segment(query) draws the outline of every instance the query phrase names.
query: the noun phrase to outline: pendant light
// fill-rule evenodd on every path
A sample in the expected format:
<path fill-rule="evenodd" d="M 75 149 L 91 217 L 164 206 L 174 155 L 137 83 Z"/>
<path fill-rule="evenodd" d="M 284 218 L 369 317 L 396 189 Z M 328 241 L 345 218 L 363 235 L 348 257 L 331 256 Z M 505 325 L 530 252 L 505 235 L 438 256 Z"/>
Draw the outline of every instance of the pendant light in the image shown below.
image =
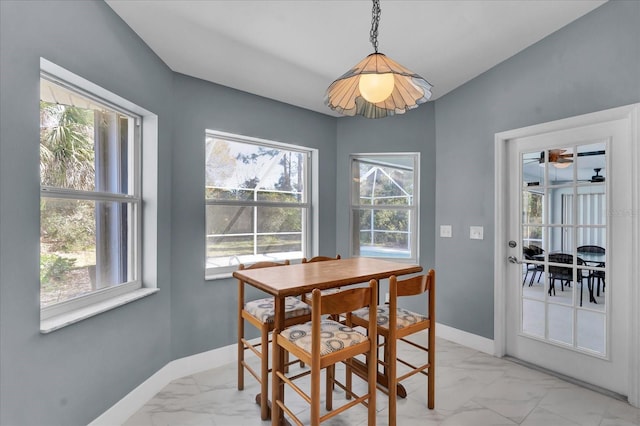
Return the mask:
<path fill-rule="evenodd" d="M 370 38 L 374 51 L 331 84 L 327 90 L 325 97 L 325 104 L 333 110 L 348 116 L 361 115 L 367 118 L 382 118 L 390 115 L 401 114 L 407 110 L 416 108 L 430 99 L 432 85 L 423 78 L 404 67 L 378 51 L 378 28 L 381 12 L 379 0 L 373 0 L 372 19 Z"/>

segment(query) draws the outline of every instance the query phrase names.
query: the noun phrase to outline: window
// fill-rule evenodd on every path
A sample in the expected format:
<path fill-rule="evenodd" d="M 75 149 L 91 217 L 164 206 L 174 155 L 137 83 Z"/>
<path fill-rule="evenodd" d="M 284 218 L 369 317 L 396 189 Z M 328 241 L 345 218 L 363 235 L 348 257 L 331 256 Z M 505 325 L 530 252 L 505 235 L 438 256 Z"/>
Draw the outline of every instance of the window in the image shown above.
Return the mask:
<path fill-rule="evenodd" d="M 102 302 L 101 308 L 85 310 L 76 319 L 65 318 L 67 324 L 142 296 L 141 294 L 108 306 L 104 302 L 141 288 L 142 216 L 141 186 L 142 182 L 140 159 L 142 115 L 132 112 L 114 101 L 120 101 L 128 107 L 132 104 L 43 59 L 40 86 L 40 292 L 41 322 Z M 41 324 L 41 331 L 48 332 L 60 326 Z M 158 151 L 151 149 L 148 156 L 155 158 Z M 150 258 L 149 264 L 153 265 L 156 257 Z M 88 91 L 87 87 L 94 89 L 98 94 Z M 147 112 L 138 107 L 140 113 Z"/>
<path fill-rule="evenodd" d="M 207 276 L 225 274 L 236 269 L 238 264 L 267 260 L 300 259 L 310 253 L 311 228 L 310 205 L 310 168 L 313 151 L 302 147 L 209 131 L 206 135 L 206 254 Z"/>
<path fill-rule="evenodd" d="M 360 154 L 351 156 L 352 189 L 351 194 L 351 214 L 352 256 L 403 259 L 418 263 L 418 211 L 419 153 L 403 153 L 401 154 Z"/>

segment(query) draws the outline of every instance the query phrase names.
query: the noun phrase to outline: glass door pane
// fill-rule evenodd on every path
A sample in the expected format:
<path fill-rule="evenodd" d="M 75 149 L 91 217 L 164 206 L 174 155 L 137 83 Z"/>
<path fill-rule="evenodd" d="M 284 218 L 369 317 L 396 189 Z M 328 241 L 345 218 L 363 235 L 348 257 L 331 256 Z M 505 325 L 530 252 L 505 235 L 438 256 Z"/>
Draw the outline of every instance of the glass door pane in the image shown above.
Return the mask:
<path fill-rule="evenodd" d="M 521 198 L 520 227 L 523 250 L 520 333 L 575 350 L 606 356 L 606 332 L 608 319 L 606 277 L 607 206 L 606 167 L 606 142 L 600 142 L 558 147 L 521 154 Z"/>

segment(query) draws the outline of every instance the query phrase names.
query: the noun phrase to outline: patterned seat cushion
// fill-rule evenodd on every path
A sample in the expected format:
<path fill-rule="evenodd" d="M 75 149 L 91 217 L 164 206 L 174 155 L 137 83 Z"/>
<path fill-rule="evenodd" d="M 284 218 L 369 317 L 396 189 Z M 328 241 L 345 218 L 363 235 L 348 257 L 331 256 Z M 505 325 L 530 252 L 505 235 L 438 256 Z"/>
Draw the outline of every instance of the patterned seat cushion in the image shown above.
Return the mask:
<path fill-rule="evenodd" d="M 265 298 L 247 302 L 243 308 L 252 315 L 263 322 L 270 323 L 274 323 L 274 305 L 275 303 L 274 298 Z M 286 297 L 285 302 L 285 320 L 287 319 L 310 314 L 312 309 L 309 305 L 294 297 Z"/>
<path fill-rule="evenodd" d="M 400 329 L 414 324 L 419 322 L 428 320 L 428 317 L 407 310 L 402 308 L 397 308 L 397 328 Z M 389 328 L 389 305 L 379 305 L 377 309 L 377 325 L 384 328 Z M 354 315 L 365 320 L 369 320 L 369 311 L 367 307 L 353 312 Z"/>
<path fill-rule="evenodd" d="M 325 355 L 368 340 L 366 336 L 359 332 L 338 322 L 327 319 L 321 321 L 321 355 Z M 281 335 L 299 347 L 311 354 L 312 334 L 311 336 L 312 322 L 307 323 L 296 325 L 288 328 L 281 332 Z"/>

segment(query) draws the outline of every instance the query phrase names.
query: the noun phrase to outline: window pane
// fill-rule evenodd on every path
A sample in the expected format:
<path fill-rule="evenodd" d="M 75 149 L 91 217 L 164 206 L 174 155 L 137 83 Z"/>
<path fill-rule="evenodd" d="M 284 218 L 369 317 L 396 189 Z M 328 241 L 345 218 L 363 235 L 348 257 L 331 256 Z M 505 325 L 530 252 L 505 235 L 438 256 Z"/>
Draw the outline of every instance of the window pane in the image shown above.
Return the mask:
<path fill-rule="evenodd" d="M 606 316 L 603 314 L 582 310 L 578 310 L 577 315 L 577 343 L 578 347 L 594 351 L 601 354 L 605 353 Z"/>
<path fill-rule="evenodd" d="M 542 186 L 544 183 L 544 171 L 545 161 L 544 152 L 534 152 L 532 153 L 526 153 L 522 154 L 522 178 L 523 186 L 528 187 Z"/>
<path fill-rule="evenodd" d="M 305 168 L 306 153 L 249 143 L 245 143 L 209 136 L 206 139 L 206 197 L 213 199 L 232 199 L 304 202 Z"/>
<path fill-rule="evenodd" d="M 606 176 L 606 143 L 603 142 L 578 146 L 577 150 L 578 174 L 578 178 L 579 182 L 584 182 L 592 184 L 596 184 L 605 182 Z"/>
<path fill-rule="evenodd" d="M 523 299 L 522 302 L 522 331 L 525 333 L 540 337 L 544 337 L 545 333 L 545 303 L 531 300 Z"/>
<path fill-rule="evenodd" d="M 300 232 L 294 234 L 281 234 L 259 235 L 257 237 L 257 246 L 256 250 L 257 254 L 267 254 L 280 253 L 284 255 L 293 252 L 302 252 L 302 240 Z"/>
<path fill-rule="evenodd" d="M 287 208 L 265 207 L 257 207 L 257 233 L 280 233 L 285 232 L 302 233 L 302 220 L 305 209 L 299 208 Z"/>
<path fill-rule="evenodd" d="M 240 137 L 217 135 L 210 131 L 206 136 L 206 184 L 205 199 L 217 202 L 206 206 L 206 217 L 207 249 L 206 260 L 208 269 L 221 268 L 223 272 L 240 263 L 251 263 L 268 260 L 279 260 L 303 258 L 307 254 L 304 245 L 308 243 L 308 215 L 306 186 L 308 181 L 307 158 L 311 155 L 307 150 L 283 147 L 276 143 L 249 141 L 243 142 Z M 243 206 L 233 205 L 242 200 Z M 228 206 L 218 203 L 228 201 Z"/>
<path fill-rule="evenodd" d="M 526 189 L 523 192 L 523 197 L 522 202 L 523 207 L 522 211 L 523 215 L 522 224 L 541 225 L 543 222 L 543 194 L 538 191 L 533 191 Z"/>
<path fill-rule="evenodd" d="M 535 246 L 534 250 L 536 250 L 535 254 L 541 254 L 537 248 L 541 248 L 543 244 L 542 245 L 543 228 L 539 226 L 523 226 L 522 229 L 523 247 Z"/>
<path fill-rule="evenodd" d="M 410 213 L 405 210 L 378 210 L 363 209 L 354 211 L 354 231 L 357 235 L 358 249 L 361 256 L 407 258 L 411 258 L 410 242 L 409 221 Z"/>
<path fill-rule="evenodd" d="M 234 235 L 233 234 L 214 237 L 207 236 L 207 267 L 218 267 L 234 265 L 242 263 L 241 256 L 252 256 L 254 253 L 254 239 L 253 235 L 240 234 Z"/>
<path fill-rule="evenodd" d="M 254 225 L 253 218 L 253 207 L 249 206 L 232 206 L 206 205 L 206 232 L 208 241 L 215 244 L 217 240 L 216 239 L 225 235 L 230 235 L 242 233 L 252 233 Z"/>
<path fill-rule="evenodd" d="M 414 219 L 417 214 L 417 201 L 413 197 L 418 193 L 417 182 L 419 159 L 418 154 L 409 153 L 399 154 L 390 153 L 388 154 L 377 154 L 355 155 L 351 156 L 351 203 L 352 225 L 351 234 L 353 251 L 352 255 L 358 256 L 411 259 L 417 261 L 417 227 Z M 371 208 L 359 208 L 363 206 L 371 206 Z"/>
<path fill-rule="evenodd" d="M 548 175 L 549 185 L 564 185 L 573 183 L 574 179 L 574 165 L 575 159 L 573 147 L 558 147 L 560 148 L 551 149 L 545 152 L 546 157 L 545 159 Z"/>
<path fill-rule="evenodd" d="M 552 304 L 548 304 L 548 335 L 549 339 L 568 344 L 573 344 L 573 309 L 570 307 L 566 307 Z"/>
<path fill-rule="evenodd" d="M 135 215 L 135 208 L 133 204 L 113 202 L 99 202 L 87 200 L 68 200 L 43 197 L 41 201 L 40 273 L 41 287 L 41 306 L 44 307 L 80 296 L 101 289 L 115 286 L 135 279 L 135 268 L 131 265 L 134 257 L 132 219 Z"/>
<path fill-rule="evenodd" d="M 40 166 L 41 184 L 45 186 L 88 191 L 98 191 L 122 194 L 135 194 L 134 180 L 130 178 L 133 153 L 133 144 L 129 137 L 134 127 L 134 119 L 101 105 L 80 95 L 41 78 L 40 127 Z"/>
<path fill-rule="evenodd" d="M 371 204 L 380 205 L 413 205 L 413 188 L 414 182 L 413 159 L 410 155 L 405 158 L 401 157 L 398 165 L 388 165 L 381 161 L 380 162 L 372 161 L 368 159 L 362 160 L 355 159 L 353 169 L 355 186 L 354 197 L 354 204 L 367 205 Z M 402 163 L 410 163 L 410 166 L 403 165 Z"/>
<path fill-rule="evenodd" d="M 40 163 L 41 185 L 92 191 L 95 188 L 94 116 L 94 111 L 77 107 L 40 102 Z"/>
<path fill-rule="evenodd" d="M 576 204 L 577 218 L 577 223 L 583 225 L 606 225 L 606 205 L 605 186 L 603 185 L 592 184 L 584 187 L 579 187 L 580 192 L 577 196 Z"/>

